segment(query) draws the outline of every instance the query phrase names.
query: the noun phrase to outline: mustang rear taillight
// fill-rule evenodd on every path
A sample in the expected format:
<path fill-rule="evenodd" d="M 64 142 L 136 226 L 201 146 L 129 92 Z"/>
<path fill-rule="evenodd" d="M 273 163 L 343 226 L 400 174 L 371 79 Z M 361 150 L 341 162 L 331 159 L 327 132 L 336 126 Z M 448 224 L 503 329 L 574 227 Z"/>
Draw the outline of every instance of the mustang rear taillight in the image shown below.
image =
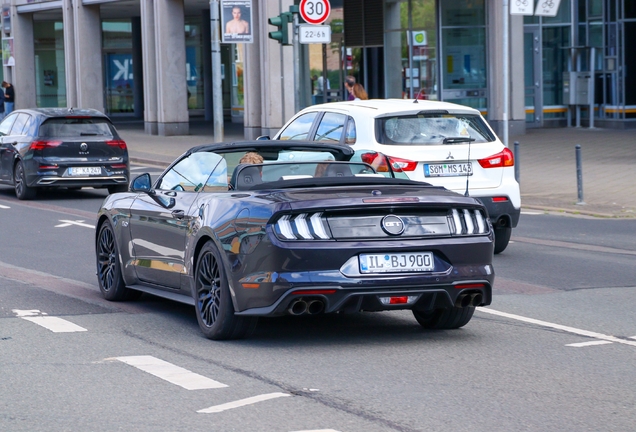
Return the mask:
<path fill-rule="evenodd" d="M 509 148 L 505 148 L 501 152 L 483 159 L 479 159 L 478 162 L 483 168 L 488 168 L 509 167 L 514 166 L 514 156 L 512 152 Z"/>
<path fill-rule="evenodd" d="M 451 234 L 456 235 L 461 235 L 484 234 L 488 232 L 489 228 L 484 216 L 480 210 L 457 209 L 453 209 L 448 218 Z"/>
<path fill-rule="evenodd" d="M 124 140 L 110 140 L 105 143 L 110 146 L 117 147 L 118 147 L 123 150 L 126 150 L 127 146 Z"/>
<path fill-rule="evenodd" d="M 417 168 L 418 162 L 400 158 L 394 157 L 389 157 L 389 159 L 391 166 L 395 172 L 408 172 L 413 171 Z"/>
<path fill-rule="evenodd" d="M 282 216 L 275 224 L 275 230 L 278 236 L 286 240 L 327 240 L 331 238 L 324 226 L 324 222 L 322 219 L 322 213 L 318 213 L 310 214 L 304 213 L 296 216 L 286 215 Z"/>
<path fill-rule="evenodd" d="M 39 140 L 37 141 L 33 141 L 30 145 L 30 149 L 35 151 L 39 150 L 43 150 L 47 148 L 53 148 L 58 146 L 62 144 L 62 141 L 43 140 Z"/>

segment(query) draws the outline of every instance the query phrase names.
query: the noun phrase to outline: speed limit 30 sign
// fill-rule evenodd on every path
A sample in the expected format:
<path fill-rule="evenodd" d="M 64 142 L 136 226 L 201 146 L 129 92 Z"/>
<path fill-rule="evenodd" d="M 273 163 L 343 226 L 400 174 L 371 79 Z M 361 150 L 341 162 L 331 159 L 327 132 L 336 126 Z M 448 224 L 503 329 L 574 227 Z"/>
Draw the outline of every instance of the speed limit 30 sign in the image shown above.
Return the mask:
<path fill-rule="evenodd" d="M 330 6 L 329 0 L 301 0 L 299 7 L 301 17 L 309 24 L 319 25 L 326 21 L 329 16 L 331 7 Z"/>

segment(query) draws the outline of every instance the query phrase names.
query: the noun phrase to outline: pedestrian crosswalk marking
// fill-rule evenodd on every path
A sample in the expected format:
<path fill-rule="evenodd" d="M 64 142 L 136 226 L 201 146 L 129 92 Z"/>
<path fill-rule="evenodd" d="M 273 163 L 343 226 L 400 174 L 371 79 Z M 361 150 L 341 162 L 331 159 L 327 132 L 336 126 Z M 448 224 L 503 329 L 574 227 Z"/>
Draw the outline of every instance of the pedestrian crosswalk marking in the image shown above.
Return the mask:
<path fill-rule="evenodd" d="M 229 387 L 226 385 L 206 377 L 187 370 L 152 356 L 144 355 L 139 356 L 134 356 L 116 357 L 115 359 L 129 365 L 169 382 L 189 390 L 211 389 Z"/>
<path fill-rule="evenodd" d="M 38 310 L 22 310 L 14 309 L 13 312 L 20 318 L 29 321 L 56 333 L 84 332 L 86 329 L 71 322 L 58 317 L 49 316 L 45 313 Z"/>
<path fill-rule="evenodd" d="M 217 413 L 236 408 L 272 399 L 291 396 L 291 395 L 287 393 L 276 392 L 274 393 L 264 394 L 235 401 L 219 405 L 214 406 L 204 409 L 197 411 L 199 413 Z"/>

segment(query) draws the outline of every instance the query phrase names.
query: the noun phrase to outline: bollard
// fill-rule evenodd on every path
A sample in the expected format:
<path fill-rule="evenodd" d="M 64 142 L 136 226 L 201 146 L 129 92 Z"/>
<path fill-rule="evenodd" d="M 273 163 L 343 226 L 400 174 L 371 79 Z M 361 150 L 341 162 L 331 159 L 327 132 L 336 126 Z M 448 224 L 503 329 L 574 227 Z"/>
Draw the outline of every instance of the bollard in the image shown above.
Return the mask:
<path fill-rule="evenodd" d="M 518 183 L 520 183 L 520 176 L 519 155 L 519 142 L 515 140 L 514 145 L 513 151 L 514 159 L 514 166 L 515 178 Z"/>
<path fill-rule="evenodd" d="M 583 190 L 582 167 L 581 147 L 578 143 L 575 147 L 576 159 L 577 181 L 578 200 L 577 205 L 585 205 L 585 202 L 583 200 Z"/>

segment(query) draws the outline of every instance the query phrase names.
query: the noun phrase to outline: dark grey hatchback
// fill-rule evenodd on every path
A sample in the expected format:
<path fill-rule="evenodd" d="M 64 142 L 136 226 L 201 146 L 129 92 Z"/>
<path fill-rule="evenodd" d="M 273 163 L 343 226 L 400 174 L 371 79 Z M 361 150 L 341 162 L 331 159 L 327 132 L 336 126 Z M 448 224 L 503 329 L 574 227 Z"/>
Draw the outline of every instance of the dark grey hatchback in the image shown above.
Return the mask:
<path fill-rule="evenodd" d="M 37 189 L 56 187 L 65 187 L 71 189 L 78 189 L 83 187 L 108 188 L 109 193 L 122 192 L 128 190 L 129 174 L 129 165 L 127 145 L 119 136 L 114 126 L 106 115 L 94 109 L 52 108 L 15 110 L 0 123 L 0 184 L 14 185 L 17 198 L 23 200 L 35 198 Z"/>

